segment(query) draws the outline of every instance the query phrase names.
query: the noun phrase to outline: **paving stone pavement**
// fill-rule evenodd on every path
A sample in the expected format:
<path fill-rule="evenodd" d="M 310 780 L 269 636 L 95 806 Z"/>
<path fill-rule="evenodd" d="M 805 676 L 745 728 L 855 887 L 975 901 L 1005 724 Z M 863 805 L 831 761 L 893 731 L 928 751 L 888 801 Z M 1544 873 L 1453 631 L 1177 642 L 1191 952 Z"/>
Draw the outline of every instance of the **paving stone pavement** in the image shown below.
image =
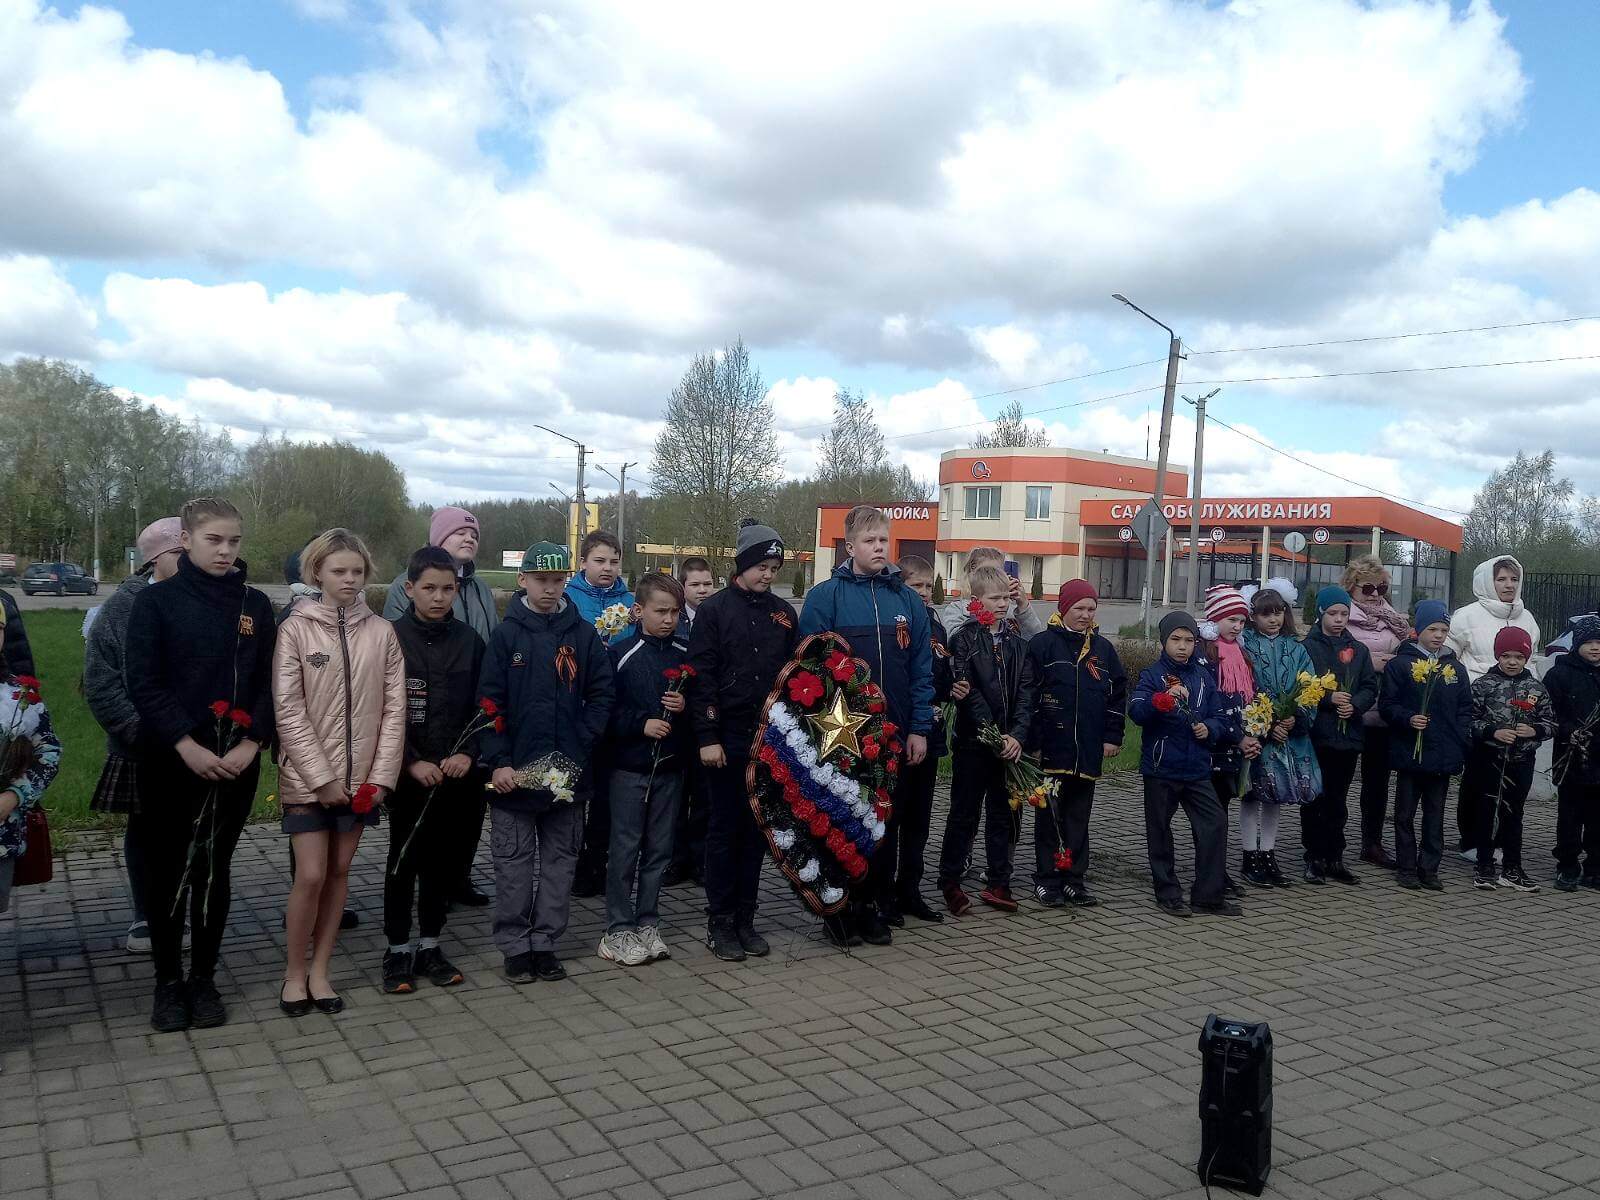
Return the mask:
<path fill-rule="evenodd" d="M 1207 1012 L 1270 1022 L 1275 1040 L 1274 1196 L 1356 1198 L 1593 1197 L 1600 1185 L 1600 958 L 1593 939 L 1600 895 L 1474 893 L 1466 863 L 1447 860 L 1444 895 L 1405 892 L 1371 868 L 1358 888 L 1300 886 L 1250 895 L 1245 918 L 1169 919 L 1151 905 L 1136 780 L 1104 784 L 1095 816 L 1093 881 L 1107 903 L 1079 914 L 1037 908 L 906 928 L 888 949 L 834 952 L 769 870 L 762 922 L 774 934 L 771 958 L 727 966 L 705 951 L 694 892 L 669 891 L 664 913 L 673 960 L 630 972 L 597 960 L 601 902 L 576 901 L 563 983 L 516 988 L 501 980 L 484 913 L 455 914 L 445 944 L 468 984 L 396 999 L 377 992 L 384 829 L 369 836 L 358 857 L 351 896 L 364 924 L 343 938 L 335 965 L 347 1012 L 292 1021 L 276 1011 L 287 867 L 285 842 L 272 826 L 249 829 L 236 858 L 233 918 L 220 985 L 234 1015 L 224 1028 L 159 1037 L 147 1028 L 150 964 L 119 949 L 125 916 L 117 858 L 109 848 L 67 855 L 49 887 L 23 890 L 0 931 L 0 1195 L 7 1199 L 352 1197 L 873 1198 L 1196 1197 L 1198 1030 Z M 1529 812 L 1527 862 L 1546 878 L 1554 810 L 1544 803 Z M 1299 838 L 1292 814 L 1281 831 L 1285 847 Z"/>

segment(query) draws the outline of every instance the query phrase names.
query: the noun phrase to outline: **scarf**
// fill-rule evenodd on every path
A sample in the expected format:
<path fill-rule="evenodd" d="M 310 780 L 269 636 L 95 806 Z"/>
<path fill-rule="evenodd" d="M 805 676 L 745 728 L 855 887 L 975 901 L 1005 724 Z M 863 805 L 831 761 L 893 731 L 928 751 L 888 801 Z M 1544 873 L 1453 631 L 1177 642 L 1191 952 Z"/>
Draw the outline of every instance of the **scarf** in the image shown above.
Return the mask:
<path fill-rule="evenodd" d="M 1365 609 L 1358 603 L 1352 604 L 1348 624 L 1368 632 L 1387 632 L 1404 640 L 1410 632 L 1408 619 L 1385 601 L 1375 614 Z"/>
<path fill-rule="evenodd" d="M 1218 663 L 1218 683 L 1221 691 L 1239 695 L 1246 704 L 1254 697 L 1255 691 L 1252 673 L 1242 649 L 1237 641 L 1219 640 L 1216 644 Z"/>

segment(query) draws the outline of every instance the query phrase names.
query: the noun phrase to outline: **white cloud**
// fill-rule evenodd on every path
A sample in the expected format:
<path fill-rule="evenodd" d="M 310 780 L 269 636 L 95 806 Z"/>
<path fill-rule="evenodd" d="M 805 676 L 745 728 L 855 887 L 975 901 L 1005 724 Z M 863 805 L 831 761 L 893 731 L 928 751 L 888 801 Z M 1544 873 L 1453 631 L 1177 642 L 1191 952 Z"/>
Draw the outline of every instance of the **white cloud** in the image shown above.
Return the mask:
<path fill-rule="evenodd" d="M 44 257 L 29 255 L 0 256 L 0 361 L 21 354 L 52 356 L 81 360 L 93 356 L 97 313 L 77 293 L 60 269 Z"/>

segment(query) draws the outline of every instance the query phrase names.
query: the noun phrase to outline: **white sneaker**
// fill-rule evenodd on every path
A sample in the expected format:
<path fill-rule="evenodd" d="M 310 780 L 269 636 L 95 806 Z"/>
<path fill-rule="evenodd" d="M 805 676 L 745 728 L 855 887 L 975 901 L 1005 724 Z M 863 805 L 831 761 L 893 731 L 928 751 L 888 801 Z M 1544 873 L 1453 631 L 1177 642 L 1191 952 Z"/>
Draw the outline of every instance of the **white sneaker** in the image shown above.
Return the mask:
<path fill-rule="evenodd" d="M 605 960 L 629 967 L 641 965 L 649 961 L 650 955 L 633 930 L 621 930 L 615 933 L 609 933 L 601 939 L 598 949 L 598 956 Z"/>
<path fill-rule="evenodd" d="M 126 951 L 133 954 L 151 954 L 152 945 L 148 925 L 140 922 L 130 926 L 126 938 Z"/>
<path fill-rule="evenodd" d="M 642 927 L 638 930 L 636 935 L 637 939 L 649 956 L 649 961 L 667 959 L 671 957 L 670 949 L 660 936 L 657 927 L 653 925 Z"/>

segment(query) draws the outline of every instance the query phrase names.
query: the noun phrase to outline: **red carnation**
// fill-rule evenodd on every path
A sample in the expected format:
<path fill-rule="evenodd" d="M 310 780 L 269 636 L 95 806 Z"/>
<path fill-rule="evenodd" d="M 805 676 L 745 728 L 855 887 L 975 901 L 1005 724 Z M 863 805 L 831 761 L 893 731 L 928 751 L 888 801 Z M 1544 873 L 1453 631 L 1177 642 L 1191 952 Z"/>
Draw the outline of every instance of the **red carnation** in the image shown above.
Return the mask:
<path fill-rule="evenodd" d="M 858 880 L 867 874 L 869 865 L 866 859 L 858 856 L 849 863 L 846 869 L 851 878 Z"/>
<path fill-rule="evenodd" d="M 219 699 L 212 702 L 208 707 L 215 717 L 220 719 L 226 717 L 231 707 L 230 702 L 226 700 Z"/>
<path fill-rule="evenodd" d="M 492 728 L 497 733 L 503 733 L 506 728 L 505 717 L 496 715 L 494 718 Z"/>
<path fill-rule="evenodd" d="M 891 739 L 899 731 L 897 726 L 891 721 L 886 720 L 882 722 L 882 736 L 886 739 Z"/>
<path fill-rule="evenodd" d="M 804 708 L 811 707 L 824 696 L 824 686 L 821 680 L 814 674 L 802 671 L 791 677 L 788 682 L 788 689 L 792 700 Z"/>
<path fill-rule="evenodd" d="M 827 835 L 825 841 L 827 847 L 836 857 L 842 856 L 848 843 L 843 833 L 835 827 Z"/>
<path fill-rule="evenodd" d="M 1159 713 L 1172 713 L 1177 708 L 1177 699 L 1169 692 L 1156 692 L 1152 697 L 1152 705 Z"/>
<path fill-rule="evenodd" d="M 781 785 L 789 783 L 793 777 L 786 765 L 779 761 L 770 764 L 769 769 L 772 778 Z"/>
<path fill-rule="evenodd" d="M 903 744 L 897 739 L 891 739 L 888 744 L 891 754 L 897 756 L 901 754 L 904 748 Z"/>
<path fill-rule="evenodd" d="M 804 798 L 800 798 L 792 803 L 791 807 L 795 815 L 800 821 L 808 823 L 817 814 L 817 810 L 812 802 Z"/>
<path fill-rule="evenodd" d="M 888 803 L 880 802 L 875 807 L 875 815 L 877 820 L 886 822 L 889 818 L 892 812 L 892 807 Z"/>
<path fill-rule="evenodd" d="M 31 689 L 26 692 L 21 694 L 20 697 L 24 704 L 28 706 L 37 705 L 42 702 L 42 693 L 37 689 Z M 13 693 L 13 698 L 18 698 L 18 693 Z"/>
<path fill-rule="evenodd" d="M 676 667 L 668 667 L 663 673 L 665 678 L 670 682 L 676 682 L 680 677 L 682 673 L 680 668 Z"/>
<path fill-rule="evenodd" d="M 41 681 L 36 677 L 29 675 L 19 675 L 15 677 L 15 681 L 23 690 L 36 691 L 41 687 Z"/>
<path fill-rule="evenodd" d="M 892 798 L 890 793 L 886 788 L 880 787 L 875 790 L 876 799 L 880 805 L 886 806 L 892 804 Z"/>
<path fill-rule="evenodd" d="M 252 719 L 249 713 L 239 708 L 233 708 L 228 715 L 228 719 L 236 726 L 242 729 L 249 729 L 252 724 Z"/>
<path fill-rule="evenodd" d="M 997 619 L 996 615 L 986 607 L 980 599 L 972 598 L 967 605 L 967 611 L 972 618 L 984 627 L 990 627 L 994 625 Z"/>
<path fill-rule="evenodd" d="M 885 710 L 885 703 L 880 699 L 874 699 L 869 701 L 867 707 L 869 712 L 875 714 L 882 714 Z"/>
<path fill-rule="evenodd" d="M 894 775 L 898 774 L 899 765 L 899 761 L 897 757 L 890 757 L 884 761 L 883 765 L 885 769 L 889 774 Z"/>
<path fill-rule="evenodd" d="M 1525 713 L 1531 713 L 1536 707 L 1535 702 L 1526 698 L 1520 697 L 1509 700 L 1511 706 Z"/>
<path fill-rule="evenodd" d="M 1064 870 L 1070 870 L 1072 866 L 1072 856 L 1070 850 L 1063 848 L 1056 851 L 1054 857 L 1054 864 L 1057 869 Z"/>
<path fill-rule="evenodd" d="M 815 837 L 822 838 L 826 836 L 831 828 L 831 824 L 827 815 L 820 811 L 814 813 L 808 822 L 808 828 Z"/>
<path fill-rule="evenodd" d="M 484 697 L 478 701 L 479 708 L 482 713 L 487 716 L 495 716 L 499 711 L 496 703 L 491 699 Z"/>
<path fill-rule="evenodd" d="M 679 669 L 683 678 L 688 679 L 696 678 L 697 673 L 693 667 L 689 664 L 685 662 Z"/>
<path fill-rule="evenodd" d="M 869 761 L 877 761 L 882 752 L 882 747 L 875 739 L 869 737 L 862 739 L 861 746 L 862 754 Z"/>
<path fill-rule="evenodd" d="M 854 661 L 841 651 L 834 651 L 825 661 L 826 668 L 832 675 L 836 682 L 847 683 L 852 679 L 855 673 Z"/>
<path fill-rule="evenodd" d="M 372 810 L 376 805 L 377 787 L 370 783 L 363 783 L 357 790 L 352 798 L 351 807 L 353 812 L 358 815 L 364 815 Z"/>

